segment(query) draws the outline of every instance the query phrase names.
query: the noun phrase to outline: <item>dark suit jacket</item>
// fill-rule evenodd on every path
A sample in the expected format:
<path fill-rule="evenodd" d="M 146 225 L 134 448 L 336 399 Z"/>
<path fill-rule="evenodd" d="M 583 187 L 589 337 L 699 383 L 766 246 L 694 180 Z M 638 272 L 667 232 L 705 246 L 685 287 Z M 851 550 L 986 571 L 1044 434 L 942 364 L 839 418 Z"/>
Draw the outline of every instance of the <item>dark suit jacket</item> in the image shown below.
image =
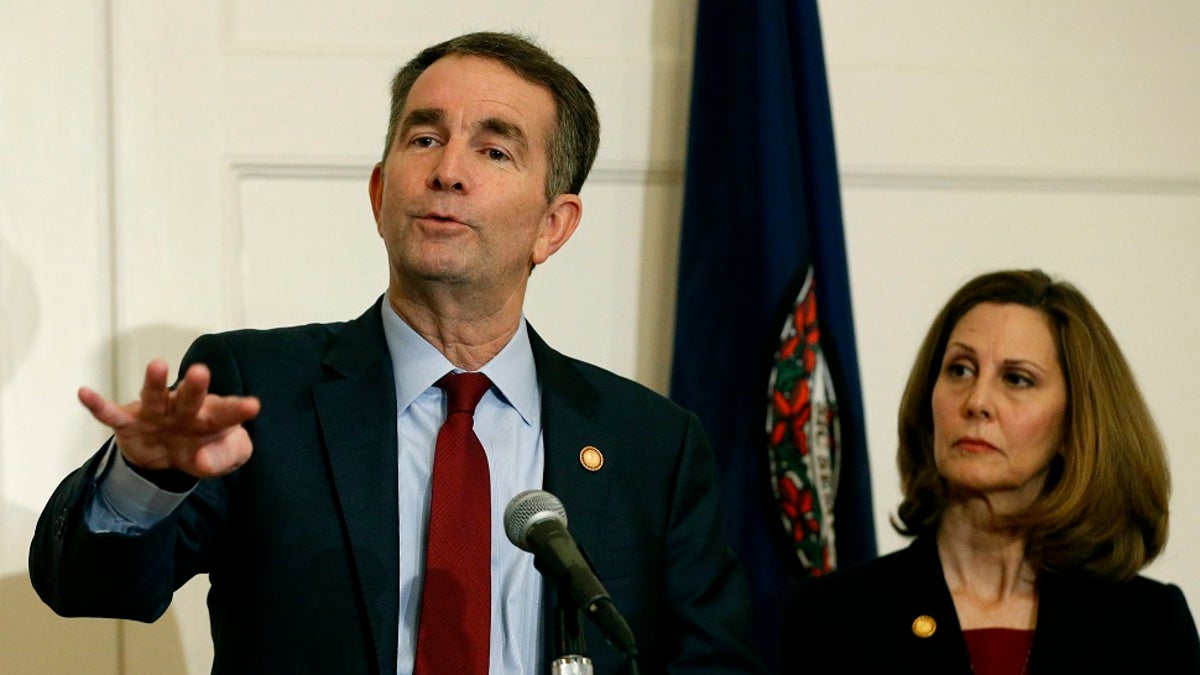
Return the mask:
<path fill-rule="evenodd" d="M 871 673 L 943 675 L 972 673 L 968 654 L 933 539 L 918 538 L 910 547 L 853 569 L 801 583 L 791 595 L 786 610 L 784 672 L 813 674 Z M 1100 581 L 1073 574 L 1044 574 L 1040 581 L 1037 625 L 1028 668 L 1033 675 L 1080 673 L 1200 674 L 1200 639 L 1180 589 L 1141 577 L 1125 582 Z M 913 634 L 913 620 L 926 614 L 938 623 L 933 636 L 921 639 Z"/>
<path fill-rule="evenodd" d="M 62 482 L 41 516 L 30 552 L 31 576 L 39 595 L 59 614 L 154 620 L 165 611 L 174 590 L 198 572 L 210 574 L 209 604 L 217 673 L 268 672 L 389 673 L 395 670 L 398 611 L 398 555 L 396 399 L 392 368 L 377 303 L 356 321 L 260 331 L 246 330 L 200 337 L 189 349 L 182 368 L 199 361 L 210 367 L 214 393 L 256 395 L 263 401 L 260 415 L 245 425 L 254 442 L 254 456 L 244 467 L 219 480 L 203 480 L 170 518 L 139 537 L 90 533 L 81 521 L 82 505 L 92 498 L 99 454 Z M 748 629 L 748 594 L 745 579 L 722 538 L 712 454 L 696 418 L 646 388 L 553 351 L 531 329 L 530 334 L 543 400 L 545 487 L 564 502 L 573 534 L 589 553 L 602 580 L 631 625 L 640 647 L 642 673 L 671 672 L 757 672 Z M 624 673 L 622 660 L 591 626 L 586 627 L 588 650 L 598 673 Z M 589 444 L 602 450 L 604 468 L 590 473 L 580 465 L 579 451 Z"/>

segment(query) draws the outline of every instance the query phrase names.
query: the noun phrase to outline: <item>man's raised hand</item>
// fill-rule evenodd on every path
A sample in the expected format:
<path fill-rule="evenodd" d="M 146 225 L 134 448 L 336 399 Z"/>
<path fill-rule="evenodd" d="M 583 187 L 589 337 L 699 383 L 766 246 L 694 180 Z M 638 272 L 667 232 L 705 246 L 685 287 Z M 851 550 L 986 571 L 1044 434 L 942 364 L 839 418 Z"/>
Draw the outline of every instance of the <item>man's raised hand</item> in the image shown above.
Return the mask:
<path fill-rule="evenodd" d="M 145 470 L 175 469 L 199 478 L 219 477 L 237 469 L 251 457 L 252 443 L 242 423 L 254 418 L 259 412 L 261 402 L 254 396 L 221 396 L 209 393 L 210 371 L 202 364 L 191 365 L 174 392 L 167 387 L 168 364 L 156 359 L 147 366 L 140 400 L 119 406 L 88 387 L 79 388 L 78 398 L 97 420 L 113 429 L 118 448 L 128 463 Z"/>

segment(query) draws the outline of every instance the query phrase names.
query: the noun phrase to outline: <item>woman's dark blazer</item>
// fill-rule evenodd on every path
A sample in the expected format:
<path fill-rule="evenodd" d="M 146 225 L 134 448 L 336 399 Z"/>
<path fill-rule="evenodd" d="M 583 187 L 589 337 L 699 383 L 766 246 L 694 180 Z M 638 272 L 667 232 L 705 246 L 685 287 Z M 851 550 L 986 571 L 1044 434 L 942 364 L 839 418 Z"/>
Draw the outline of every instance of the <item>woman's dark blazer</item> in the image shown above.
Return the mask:
<path fill-rule="evenodd" d="M 828 674 L 856 673 L 971 674 L 969 658 L 933 538 L 919 538 L 907 548 L 852 569 L 797 584 L 785 610 L 783 673 Z M 1200 674 L 1200 639 L 1181 589 L 1139 576 L 1127 582 L 1100 581 L 1073 574 L 1044 574 L 1040 581 L 1037 627 L 1030 657 L 1029 674 L 1046 675 L 1077 673 Z M 919 638 L 913 632 L 913 620 L 924 615 L 936 620 L 936 630 L 931 637 Z"/>

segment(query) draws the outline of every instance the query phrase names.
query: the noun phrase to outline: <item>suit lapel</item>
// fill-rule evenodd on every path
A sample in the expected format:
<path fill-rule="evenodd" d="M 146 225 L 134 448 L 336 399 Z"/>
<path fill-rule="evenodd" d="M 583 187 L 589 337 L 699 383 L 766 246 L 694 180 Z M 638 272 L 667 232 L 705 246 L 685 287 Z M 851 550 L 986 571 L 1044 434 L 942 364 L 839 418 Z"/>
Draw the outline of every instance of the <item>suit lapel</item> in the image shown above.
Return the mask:
<path fill-rule="evenodd" d="M 562 500 L 567 512 L 570 528 L 575 538 L 581 541 L 595 540 L 603 519 L 586 516 L 604 504 L 609 484 L 604 471 L 588 471 L 581 462 L 580 453 L 586 446 L 599 444 L 594 418 L 600 399 L 595 389 L 583 378 L 570 360 L 550 348 L 530 326 L 529 333 L 542 394 L 542 422 L 545 466 L 544 471 L 544 488 Z"/>
<path fill-rule="evenodd" d="M 541 422 L 543 431 L 544 465 L 543 488 L 561 500 L 568 515 L 569 530 L 579 543 L 603 541 L 603 525 L 609 520 L 604 511 L 610 487 L 609 472 L 586 470 L 580 460 L 581 449 L 590 445 L 604 446 L 597 438 L 597 416 L 600 397 L 597 391 L 584 379 L 570 359 L 550 348 L 530 326 L 529 334 L 541 390 L 542 403 Z M 555 607 L 558 594 L 547 584 L 544 597 L 543 625 L 546 631 L 543 641 L 546 663 L 557 657 L 554 648 Z"/>
<path fill-rule="evenodd" d="M 348 323 L 325 357 L 324 364 L 332 373 L 331 380 L 314 386 L 313 395 L 344 526 L 349 541 L 358 587 L 376 650 L 378 672 L 393 672 L 395 667 L 398 611 L 398 551 L 396 398 L 392 367 L 382 327 L 379 301 L 362 316 Z"/>

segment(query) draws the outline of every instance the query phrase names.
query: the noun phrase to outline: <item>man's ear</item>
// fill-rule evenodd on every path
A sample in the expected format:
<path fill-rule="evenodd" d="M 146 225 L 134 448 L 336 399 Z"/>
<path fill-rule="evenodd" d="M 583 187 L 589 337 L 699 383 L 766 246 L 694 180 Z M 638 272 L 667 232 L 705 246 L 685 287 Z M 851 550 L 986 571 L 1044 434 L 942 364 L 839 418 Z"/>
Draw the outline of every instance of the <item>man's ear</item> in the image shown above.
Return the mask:
<path fill-rule="evenodd" d="M 373 213 L 378 229 L 380 225 L 380 217 L 384 188 L 383 163 L 376 163 L 369 180 L 369 195 Z"/>
<path fill-rule="evenodd" d="M 555 197 L 548 208 L 532 252 L 531 261 L 534 265 L 541 264 L 563 246 L 576 230 L 582 215 L 582 202 L 577 194 L 561 194 Z"/>

